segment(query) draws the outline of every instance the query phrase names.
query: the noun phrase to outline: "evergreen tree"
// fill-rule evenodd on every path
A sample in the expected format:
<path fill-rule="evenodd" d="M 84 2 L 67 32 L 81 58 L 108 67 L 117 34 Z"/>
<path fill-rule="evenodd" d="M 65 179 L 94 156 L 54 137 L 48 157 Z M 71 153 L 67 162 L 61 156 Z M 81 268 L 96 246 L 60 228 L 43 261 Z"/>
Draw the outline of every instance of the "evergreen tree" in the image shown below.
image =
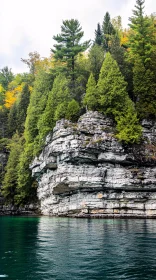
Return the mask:
<path fill-rule="evenodd" d="M 134 102 L 135 98 L 133 91 L 133 71 L 132 67 L 133 67 L 132 63 L 127 59 L 126 58 L 127 54 L 125 49 L 124 47 L 120 45 L 120 39 L 117 33 L 112 37 L 112 42 L 110 48 L 110 52 L 113 58 L 117 61 L 119 68 L 121 72 L 124 77 L 124 78 L 127 83 L 127 91 L 129 95 L 129 96 Z"/>
<path fill-rule="evenodd" d="M 99 98 L 99 102 L 101 106 L 101 111 L 105 114 L 112 117 L 116 120 L 117 124 L 117 136 L 119 140 L 127 143 L 131 143 L 138 142 L 141 136 L 141 128 L 138 121 L 136 111 L 135 111 L 133 102 L 130 99 L 126 90 L 127 83 L 125 82 L 123 77 L 116 62 L 108 52 L 102 66 L 97 87 L 98 85 Z"/>
<path fill-rule="evenodd" d="M 17 129 L 20 134 L 22 134 L 24 131 L 24 124 L 26 119 L 28 104 L 29 106 L 30 96 L 30 90 L 29 85 L 25 83 L 23 86 L 23 87 L 22 91 L 18 98 L 16 103 L 17 117 Z"/>
<path fill-rule="evenodd" d="M 95 45 L 94 44 L 90 50 L 88 57 L 89 69 L 92 74 L 93 72 L 94 77 L 97 83 L 98 80 L 101 67 L 104 60 L 104 52 L 102 46 L 100 46 L 96 44 Z"/>
<path fill-rule="evenodd" d="M 100 46 L 102 45 L 103 41 L 103 39 L 101 27 L 99 23 L 97 25 L 97 30 L 95 30 L 95 38 L 94 43 Z"/>
<path fill-rule="evenodd" d="M 154 29 L 152 19 L 144 15 L 144 6 L 145 0 L 137 0 L 136 3 L 135 8 L 133 11 L 133 15 L 130 19 L 131 23 L 130 24 L 131 30 L 129 38 L 129 57 L 131 61 L 132 61 L 134 65 L 133 70 L 133 80 L 134 94 L 136 102 L 136 107 L 139 117 L 142 118 L 146 117 L 147 118 L 156 116 L 156 105 L 155 101 L 156 89 L 155 91 L 156 85 L 156 77 L 155 73 L 156 69 L 156 65 L 154 63 L 156 57 L 155 46 L 155 40 Z"/>
<path fill-rule="evenodd" d="M 34 151 L 33 143 L 29 144 L 25 143 L 24 148 L 24 149 L 20 155 L 19 162 L 17 166 L 17 183 L 15 199 L 15 203 L 19 205 L 21 204 L 25 205 L 27 203 L 31 202 L 35 202 L 36 198 L 36 193 L 37 187 L 35 182 L 33 178 L 32 177 L 31 170 L 30 172 L 29 166 L 33 158 L 33 149 Z"/>
<path fill-rule="evenodd" d="M 83 100 L 83 104 L 88 107 L 86 108 L 89 110 L 97 110 L 99 106 L 98 101 L 98 91 L 96 86 L 96 82 L 92 73 L 91 74 L 88 80 L 88 82 L 86 88 L 86 93 Z"/>
<path fill-rule="evenodd" d="M 122 112 L 119 113 L 115 118 L 117 124 L 116 129 L 117 130 L 116 137 L 117 137 L 119 141 L 123 141 L 125 143 L 130 144 L 137 143 L 140 141 L 142 134 L 142 128 L 140 125 L 138 120 L 136 111 L 134 107 L 134 103 L 128 98 L 126 98 L 124 107 Z"/>
<path fill-rule="evenodd" d="M 54 46 L 54 50 L 53 48 L 52 51 L 54 54 L 55 59 L 67 63 L 67 71 L 69 75 L 71 78 L 73 87 L 75 86 L 74 81 L 75 83 L 75 60 L 78 54 L 81 52 L 85 51 L 89 46 L 90 41 L 86 41 L 83 43 L 79 43 L 82 38 L 84 34 L 80 25 L 79 21 L 75 19 L 70 19 L 72 20 L 64 20 L 62 25 L 61 28 L 61 33 L 55 36 L 53 36 L 53 39 L 57 42 Z"/>
<path fill-rule="evenodd" d="M 23 86 L 22 90 L 17 98 L 16 102 L 14 103 L 10 109 L 8 116 L 8 131 L 10 138 L 17 130 L 19 134 L 22 134 L 24 131 L 24 125 L 26 117 L 27 110 L 28 104 L 29 106 L 30 92 L 28 84 L 24 83 Z"/>
<path fill-rule="evenodd" d="M 34 87 L 32 92 L 31 94 L 30 101 L 27 112 L 27 116 L 25 124 L 25 129 L 24 133 L 26 141 L 26 143 L 33 143 L 35 139 L 35 138 L 38 134 L 38 129 L 37 124 L 40 117 L 44 110 L 45 109 L 49 91 L 50 91 L 53 83 L 53 76 L 52 76 L 44 71 L 41 70 L 37 75 L 34 83 Z"/>
<path fill-rule="evenodd" d="M 17 109 L 16 102 L 15 102 L 10 109 L 8 116 L 8 123 L 7 121 L 8 127 L 8 136 L 11 137 L 14 135 L 17 130 Z"/>
<path fill-rule="evenodd" d="M 84 93 L 86 88 L 86 84 L 90 73 L 89 70 L 89 66 L 88 55 L 85 53 L 79 53 L 76 59 L 75 64 L 76 73 L 75 86 L 75 100 L 80 104 L 82 100 L 82 97 Z"/>
<path fill-rule="evenodd" d="M 106 52 L 110 50 L 110 48 L 112 36 L 113 35 L 115 34 L 115 30 L 111 22 L 110 14 L 107 11 L 106 14 L 105 14 L 102 26 L 103 38 L 103 47 Z"/>
<path fill-rule="evenodd" d="M 146 69 L 141 59 L 137 59 L 134 65 L 133 71 L 133 75 L 134 93 L 136 96 L 136 109 L 140 118 L 142 119 L 144 118 L 148 118 L 155 117 L 156 115 L 156 84 L 155 73 L 150 69 Z"/>
<path fill-rule="evenodd" d="M 28 199 L 30 200 L 35 199 L 36 190 L 36 186 L 33 181 L 29 167 L 35 153 L 36 153 L 35 148 L 35 142 L 38 135 L 38 129 L 37 124 L 39 119 L 45 108 L 48 96 L 48 94 L 51 89 L 53 82 L 53 76 L 49 74 L 42 70 L 37 73 L 35 82 L 33 90 L 30 97 L 30 102 L 28 107 L 26 120 L 25 125 L 24 138 L 25 136 L 25 143 L 24 148 L 20 156 L 18 167 L 18 182 L 16 199 L 16 203 L 26 203 Z"/>
<path fill-rule="evenodd" d="M 11 204 L 14 204 L 15 200 L 15 196 L 17 191 L 17 180 L 18 174 L 17 176 L 18 169 L 19 157 L 22 151 L 23 147 L 22 142 L 23 144 L 23 140 L 24 139 L 20 138 L 19 134 L 15 133 L 13 137 L 10 146 L 10 153 L 6 168 L 6 171 L 3 183 L 3 188 L 2 193 L 4 196 L 7 202 Z"/>
<path fill-rule="evenodd" d="M 67 106 L 71 98 L 69 91 L 68 85 L 68 81 L 64 75 L 60 73 L 55 79 L 54 81 L 52 90 L 49 93 L 47 103 L 43 114 L 40 118 L 38 124 L 39 134 L 39 138 L 42 144 L 44 143 L 45 137 L 53 128 L 57 119 L 61 117 L 65 117 L 65 112 L 66 114 L 65 106 L 67 110 Z M 62 108 L 62 113 L 61 111 Z"/>
<path fill-rule="evenodd" d="M 152 47 L 151 43 L 153 36 L 153 31 L 151 27 L 151 20 L 146 16 L 144 16 L 144 6 L 145 0 L 136 0 L 135 10 L 133 10 L 133 16 L 129 18 L 130 22 L 131 22 L 129 25 L 131 29 L 131 31 L 129 35 L 129 44 L 130 56 L 133 62 L 137 59 L 138 55 L 142 61 L 144 65 L 148 63 L 150 60 L 150 56 L 152 51 Z"/>
<path fill-rule="evenodd" d="M 124 102 L 127 95 L 126 86 L 127 88 L 127 83 L 125 82 L 123 77 L 120 71 L 116 61 L 113 59 L 110 53 L 107 53 L 101 69 L 97 86 L 98 86 L 98 90 L 100 95 L 99 100 L 100 103 L 103 109 L 104 114 L 107 114 L 111 116 L 115 116 L 117 112 L 123 111 L 122 107 L 123 109 Z"/>
<path fill-rule="evenodd" d="M 79 116 L 80 116 L 80 108 L 79 103 L 75 100 L 73 99 L 68 103 L 68 107 L 67 108 L 65 117 L 70 120 L 74 122 L 77 121 Z"/>
<path fill-rule="evenodd" d="M 117 33 L 113 36 L 112 41 L 112 43 L 110 47 L 110 52 L 112 56 L 117 62 L 121 72 L 123 72 L 122 75 L 124 72 L 124 66 L 125 62 L 124 58 L 125 50 L 120 44 L 120 39 Z"/>

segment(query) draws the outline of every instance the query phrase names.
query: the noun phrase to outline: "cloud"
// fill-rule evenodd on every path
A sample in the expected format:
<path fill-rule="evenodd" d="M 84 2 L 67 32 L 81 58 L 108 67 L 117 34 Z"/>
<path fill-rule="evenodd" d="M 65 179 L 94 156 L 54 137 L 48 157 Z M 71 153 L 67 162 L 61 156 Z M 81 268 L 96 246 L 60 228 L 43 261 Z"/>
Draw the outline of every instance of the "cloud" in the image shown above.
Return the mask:
<path fill-rule="evenodd" d="M 79 20 L 85 35 L 83 39 L 94 39 L 94 33 L 98 22 L 102 23 L 104 15 L 108 10 L 112 18 L 121 15 L 125 26 L 128 22 L 127 18 L 131 15 L 131 11 L 135 4 L 135 0 L 78 0 L 80 1 L 72 0 L 59 0 L 55 1 L 49 0 L 1 0 L 0 21 L 0 36 L 1 40 L 0 49 L 0 69 L 6 65 L 12 68 L 14 72 L 21 71 L 25 71 L 25 66 L 20 60 L 28 57 L 28 52 L 37 51 L 44 57 L 49 55 L 54 42 L 52 37 L 60 32 L 60 28 L 63 19 L 68 19 L 75 18 Z M 151 13 L 152 9 L 156 8 L 156 1 L 152 0 L 147 0 L 147 8 L 148 14 Z"/>

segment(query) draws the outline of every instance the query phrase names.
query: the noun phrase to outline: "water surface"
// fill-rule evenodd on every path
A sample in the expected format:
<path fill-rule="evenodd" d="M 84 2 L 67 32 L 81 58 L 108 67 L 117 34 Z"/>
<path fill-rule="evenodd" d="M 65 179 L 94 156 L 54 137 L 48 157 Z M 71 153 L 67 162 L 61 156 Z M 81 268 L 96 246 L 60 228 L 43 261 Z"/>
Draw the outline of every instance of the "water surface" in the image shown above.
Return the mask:
<path fill-rule="evenodd" d="M 131 280 L 152 280 L 156 279 L 156 220 L 119 220 L 81 219 L 59 218 L 51 218 L 45 217 L 37 218 L 15 217 L 0 217 L 0 279 L 19 280 L 44 280 L 48 279 L 61 280 L 92 280 L 96 279 L 107 280 L 105 279 L 116 280 L 124 279 Z"/>

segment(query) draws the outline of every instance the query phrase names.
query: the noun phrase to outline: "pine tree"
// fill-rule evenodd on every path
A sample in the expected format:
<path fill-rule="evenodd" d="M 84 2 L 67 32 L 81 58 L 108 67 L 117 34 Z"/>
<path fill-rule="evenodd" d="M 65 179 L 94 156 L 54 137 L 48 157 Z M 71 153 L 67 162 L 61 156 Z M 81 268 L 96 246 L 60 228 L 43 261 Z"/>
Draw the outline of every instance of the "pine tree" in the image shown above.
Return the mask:
<path fill-rule="evenodd" d="M 98 92 L 96 84 L 96 82 L 92 73 L 91 73 L 89 78 L 88 81 L 86 88 L 86 93 L 83 100 L 83 103 L 86 107 L 87 105 L 88 110 L 97 110 L 99 106 L 98 101 Z"/>
<path fill-rule="evenodd" d="M 64 20 L 62 25 L 61 28 L 61 33 L 55 36 L 53 36 L 53 39 L 57 42 L 54 46 L 54 50 L 53 48 L 52 51 L 54 54 L 55 59 L 67 63 L 67 71 L 72 80 L 73 86 L 74 88 L 75 76 L 75 60 L 77 56 L 79 53 L 84 51 L 89 47 L 90 41 L 86 41 L 83 43 L 79 43 L 82 38 L 84 34 L 80 25 L 79 21 L 75 19 L 70 19 L 72 20 Z"/>
<path fill-rule="evenodd" d="M 95 38 L 94 43 L 100 46 L 102 45 L 103 41 L 103 39 L 101 27 L 99 22 L 97 25 L 97 30 L 95 30 Z"/>

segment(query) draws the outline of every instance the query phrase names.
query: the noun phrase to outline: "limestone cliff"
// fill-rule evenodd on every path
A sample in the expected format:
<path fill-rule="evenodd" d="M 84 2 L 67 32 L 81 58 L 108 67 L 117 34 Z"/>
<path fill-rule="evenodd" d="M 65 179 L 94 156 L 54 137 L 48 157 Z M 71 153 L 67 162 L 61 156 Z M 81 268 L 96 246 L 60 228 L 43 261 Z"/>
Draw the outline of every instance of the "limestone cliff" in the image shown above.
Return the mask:
<path fill-rule="evenodd" d="M 123 145 L 115 138 L 113 122 L 109 119 L 97 112 L 88 112 L 81 117 L 77 123 L 72 123 L 66 120 L 61 120 L 57 122 L 52 134 L 47 136 L 46 145 L 39 157 L 34 160 L 31 166 L 33 176 L 37 178 L 38 182 L 38 197 L 41 203 L 41 212 L 45 215 L 59 215 L 80 216 L 120 217 L 124 216 L 141 217 L 156 217 L 156 169 L 155 165 L 156 161 L 156 124 L 149 121 L 143 121 L 143 139 L 142 144 L 130 146 Z"/>

